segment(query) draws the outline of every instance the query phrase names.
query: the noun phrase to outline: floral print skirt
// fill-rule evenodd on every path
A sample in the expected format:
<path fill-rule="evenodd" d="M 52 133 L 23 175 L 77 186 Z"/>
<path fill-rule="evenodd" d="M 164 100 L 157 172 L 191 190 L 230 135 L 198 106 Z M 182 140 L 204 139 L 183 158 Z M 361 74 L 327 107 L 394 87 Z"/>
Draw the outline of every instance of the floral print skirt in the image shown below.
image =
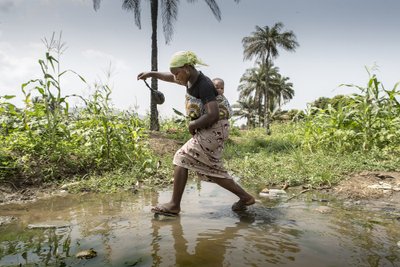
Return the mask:
<path fill-rule="evenodd" d="M 199 176 L 202 180 L 213 181 L 207 177 L 232 179 L 223 166 L 222 154 L 225 142 L 228 138 L 229 134 L 229 120 L 220 120 L 209 128 L 200 130 L 175 153 L 173 163 L 184 168 L 197 172 Z"/>

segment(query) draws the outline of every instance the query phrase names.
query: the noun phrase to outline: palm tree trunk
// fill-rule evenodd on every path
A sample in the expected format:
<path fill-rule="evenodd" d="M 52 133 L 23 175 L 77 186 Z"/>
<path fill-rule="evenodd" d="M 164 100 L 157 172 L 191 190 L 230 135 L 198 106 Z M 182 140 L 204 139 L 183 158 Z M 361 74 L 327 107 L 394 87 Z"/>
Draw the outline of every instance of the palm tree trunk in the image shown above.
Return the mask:
<path fill-rule="evenodd" d="M 268 52 L 265 62 L 266 66 L 266 71 L 265 82 L 266 80 L 264 99 L 264 112 L 265 116 L 264 119 L 264 126 L 266 130 L 266 134 L 269 135 L 271 134 L 270 125 L 270 118 L 269 99 L 269 74 L 270 64 L 269 59 L 270 53 Z"/>
<path fill-rule="evenodd" d="M 151 39 L 152 41 L 151 60 L 151 71 L 158 71 L 158 58 L 157 35 L 157 31 L 158 9 L 158 0 L 151 0 L 151 13 L 152 31 L 152 35 Z M 158 114 L 157 105 L 154 100 L 151 93 L 150 108 L 150 130 L 159 131 L 160 128 Z M 152 78 L 151 82 L 151 86 L 153 90 L 158 90 L 158 82 L 156 78 Z"/>
<path fill-rule="evenodd" d="M 257 88 L 257 94 L 256 98 L 258 102 L 258 127 L 262 127 L 263 123 L 264 123 L 263 118 L 264 118 L 263 114 L 262 103 L 262 88 Z"/>

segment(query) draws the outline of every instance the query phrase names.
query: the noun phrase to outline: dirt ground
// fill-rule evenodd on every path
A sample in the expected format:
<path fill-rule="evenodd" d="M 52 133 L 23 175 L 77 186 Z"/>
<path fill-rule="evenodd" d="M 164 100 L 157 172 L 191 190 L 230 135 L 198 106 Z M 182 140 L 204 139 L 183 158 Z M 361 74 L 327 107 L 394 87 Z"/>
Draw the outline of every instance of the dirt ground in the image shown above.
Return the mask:
<path fill-rule="evenodd" d="M 158 155 L 162 156 L 170 154 L 170 155 L 174 155 L 174 154 L 183 144 L 183 142 L 180 142 L 167 137 L 166 134 L 159 132 L 152 132 L 150 133 L 149 144 L 151 149 Z"/>
<path fill-rule="evenodd" d="M 336 186 L 333 189 L 333 193 L 339 197 L 354 200 L 370 200 L 387 201 L 400 203 L 400 172 L 390 172 L 368 171 L 357 173 L 352 175 L 342 181 Z"/>
<path fill-rule="evenodd" d="M 400 172 L 390 172 L 367 171 L 353 174 L 331 189 L 330 192 L 339 198 L 347 200 L 356 201 L 362 200 L 367 201 L 376 201 L 400 204 Z M 4 184 L 0 186 L 0 204 L 33 201 L 38 198 L 49 197 L 60 192 L 60 188 L 31 188 L 20 190 L 15 190 L 11 184 Z M 173 155 L 176 151 L 184 143 L 168 138 L 165 134 L 158 132 L 150 132 L 149 145 L 159 156 Z"/>

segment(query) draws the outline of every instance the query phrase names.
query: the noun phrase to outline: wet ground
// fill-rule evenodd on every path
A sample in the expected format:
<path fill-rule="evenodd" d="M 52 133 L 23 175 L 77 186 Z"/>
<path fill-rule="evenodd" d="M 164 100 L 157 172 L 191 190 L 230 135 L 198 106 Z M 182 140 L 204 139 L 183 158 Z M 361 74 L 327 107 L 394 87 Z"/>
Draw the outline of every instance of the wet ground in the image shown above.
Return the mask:
<path fill-rule="evenodd" d="M 183 198 L 182 212 L 179 217 L 154 217 L 150 210 L 153 205 L 167 201 L 171 195 L 171 190 L 160 192 L 122 193 L 109 195 L 103 194 L 65 195 L 23 204 L 12 204 L 0 206 L 0 216 L 14 219 L 10 223 L 0 226 L 0 266 L 207 266 L 400 266 L 400 206 L 387 204 L 385 209 L 366 208 L 362 203 L 344 202 L 333 199 L 328 195 L 307 192 L 289 200 L 284 196 L 272 199 L 259 197 L 257 203 L 244 212 L 234 213 L 230 208 L 236 197 L 213 184 L 193 181 L 188 184 Z M 97 256 L 90 259 L 76 259 L 76 253 L 91 248 L 97 252 Z M 288 190 L 288 196 L 298 193 Z"/>

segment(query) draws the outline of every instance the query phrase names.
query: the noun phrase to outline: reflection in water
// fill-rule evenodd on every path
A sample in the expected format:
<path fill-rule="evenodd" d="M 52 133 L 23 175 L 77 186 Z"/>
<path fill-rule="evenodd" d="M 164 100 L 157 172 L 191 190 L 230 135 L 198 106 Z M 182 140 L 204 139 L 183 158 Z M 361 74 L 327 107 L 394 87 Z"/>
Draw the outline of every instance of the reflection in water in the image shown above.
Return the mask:
<path fill-rule="evenodd" d="M 399 224 L 387 219 L 377 217 L 376 214 L 370 214 L 354 210 L 348 210 L 341 213 L 336 213 L 332 216 L 330 226 L 336 233 L 341 246 L 353 247 L 353 253 L 359 255 L 363 255 L 363 258 L 354 258 L 353 261 L 355 265 L 371 266 L 400 266 L 400 248 L 392 245 L 397 242 L 395 236 L 399 237 Z M 349 220 L 350 216 L 353 220 Z"/>
<path fill-rule="evenodd" d="M 386 217 L 381 214 L 344 208 L 338 204 L 331 204 L 332 212 L 328 214 L 320 214 L 314 210 L 320 203 L 308 202 L 300 199 L 296 199 L 287 203 L 266 200 L 251 207 L 248 211 L 235 213 L 230 210 L 231 204 L 235 201 L 235 197 L 211 183 L 188 184 L 183 199 L 182 207 L 183 213 L 177 218 L 164 217 L 154 218 L 150 211 L 151 206 L 169 199 L 171 192 L 132 194 L 126 193 L 111 195 L 88 194 L 79 196 L 70 196 L 48 199 L 25 205 L 14 205 L 0 206 L 0 216 L 15 216 L 19 220 L 12 224 L 0 227 L 0 266 L 109 266 L 368 266 L 400 266 L 400 250 L 396 244 L 400 239 L 399 222 L 395 219 Z M 68 227 L 45 229 L 28 229 L 27 224 L 44 223 L 55 220 Z M 75 257 L 77 251 L 93 248 L 98 253 L 96 258 L 81 261 Z"/>
<path fill-rule="evenodd" d="M 208 232 L 198 234 L 195 244 L 194 253 L 189 253 L 189 243 L 185 238 L 180 216 L 172 220 L 161 220 L 156 218 L 152 220 L 153 236 L 153 256 L 155 260 L 155 265 L 163 264 L 167 266 L 223 266 L 225 255 L 231 244 L 234 240 L 240 238 L 239 232 L 242 227 L 239 222 L 234 226 L 221 229 L 209 230 Z M 161 256 L 162 251 L 160 251 L 159 240 L 160 242 L 160 229 L 163 227 L 168 227 L 170 228 L 175 254 L 175 259 L 171 259 L 171 255 L 165 254 Z M 194 235 L 192 233 L 186 235 Z"/>
<path fill-rule="evenodd" d="M 36 262 L 46 265 L 51 265 L 60 263 L 59 259 L 54 259 L 59 255 L 65 255 L 65 258 L 69 256 L 70 245 L 71 241 L 69 230 L 61 229 L 47 229 L 45 230 L 29 230 L 27 234 L 22 233 L 21 236 L 18 236 L 14 239 L 6 240 L 7 236 L 3 236 L 1 239 L 0 249 L 1 261 L 0 259 L 1 266 L 22 264 L 27 265 Z"/>
<path fill-rule="evenodd" d="M 185 231 L 180 217 L 169 219 L 161 218 L 161 220 L 156 218 L 152 220 L 153 236 L 153 252 L 154 266 L 225 266 L 224 262 L 230 262 L 235 264 L 232 266 L 264 266 L 267 262 L 276 264 L 295 259 L 294 254 L 300 251 L 298 245 L 293 241 L 295 237 L 300 235 L 300 231 L 282 226 L 278 227 L 270 227 L 273 220 L 270 213 L 268 218 L 263 211 L 260 216 L 253 211 L 245 211 L 236 213 L 238 220 L 230 226 L 224 227 L 225 220 L 220 217 L 221 223 L 220 229 L 209 229 L 203 232 L 196 233 L 193 227 Z M 185 236 L 196 239 L 193 243 L 194 248 L 190 248 L 191 243 L 186 240 Z M 175 257 L 169 254 L 172 251 L 167 247 L 174 247 Z M 165 235 L 167 238 L 166 243 L 160 242 Z M 262 225 L 255 224 L 256 220 L 263 221 Z M 281 255 L 293 253 L 293 256 L 285 257 Z M 160 244 L 165 244 L 164 251 L 161 250 Z M 161 234 L 163 227 L 168 229 Z M 171 236 L 172 240 L 168 237 Z"/>

